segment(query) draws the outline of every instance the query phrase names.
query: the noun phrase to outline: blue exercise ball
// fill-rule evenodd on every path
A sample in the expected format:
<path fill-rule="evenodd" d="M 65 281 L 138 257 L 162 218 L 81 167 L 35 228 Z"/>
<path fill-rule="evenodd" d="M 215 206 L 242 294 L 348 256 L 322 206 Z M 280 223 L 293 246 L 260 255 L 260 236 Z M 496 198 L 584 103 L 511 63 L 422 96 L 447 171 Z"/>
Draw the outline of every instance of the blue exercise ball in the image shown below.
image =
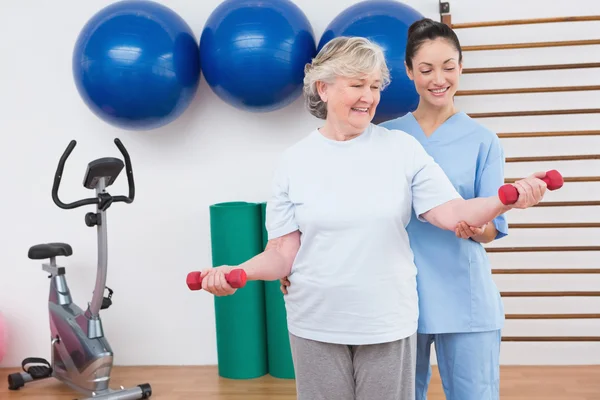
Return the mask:
<path fill-rule="evenodd" d="M 84 102 L 97 117 L 114 126 L 129 130 L 151 130 L 168 124 L 181 115 L 188 107 L 196 94 L 200 78 L 200 61 L 197 41 L 192 30 L 180 16 L 170 9 L 153 1 L 139 0 L 124 0 L 107 6 L 94 15 L 84 26 L 77 39 L 72 60 L 73 75 L 77 89 Z"/>
<path fill-rule="evenodd" d="M 268 112 L 283 108 L 291 103 L 302 94 L 302 89 L 305 65 L 316 55 L 316 42 L 310 22 L 300 8 L 288 0 L 225 0 L 209 16 L 200 38 L 200 51 L 203 75 L 211 88 L 224 102 L 236 108 L 251 112 Z"/>
<path fill-rule="evenodd" d="M 409 27 L 414 22 L 423 18 L 421 14 L 411 7 L 400 2 L 391 0 L 367 0 L 350 6 L 333 19 L 326 29 L 318 45 L 319 50 L 333 38 L 341 36 L 352 36 L 365 37 L 381 46 L 385 52 L 386 60 L 391 76 L 391 84 L 382 92 L 380 102 L 374 120 L 375 124 L 398 117 L 415 110 L 418 105 L 419 99 L 413 83 L 407 76 L 405 66 L 405 53 Z"/>

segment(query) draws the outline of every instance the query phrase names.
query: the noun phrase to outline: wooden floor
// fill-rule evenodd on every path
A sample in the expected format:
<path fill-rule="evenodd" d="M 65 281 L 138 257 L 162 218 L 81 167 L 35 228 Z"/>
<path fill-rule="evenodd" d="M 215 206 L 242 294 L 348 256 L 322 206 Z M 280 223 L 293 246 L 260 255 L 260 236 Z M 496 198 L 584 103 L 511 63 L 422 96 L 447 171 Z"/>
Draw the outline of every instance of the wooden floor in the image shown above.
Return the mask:
<path fill-rule="evenodd" d="M 152 385 L 153 393 L 151 399 L 160 399 L 179 400 L 184 399 L 209 400 L 295 400 L 294 382 L 267 377 L 251 380 L 231 380 L 219 378 L 215 367 L 116 367 L 111 381 L 113 387 L 123 386 L 127 388 L 148 382 Z M 502 400 L 600 400 L 600 366 L 554 367 L 506 367 L 501 369 L 501 391 L 500 395 Z M 15 370 L 0 369 L 0 399 L 5 400 L 23 399 L 62 400 L 82 398 L 54 380 L 41 381 L 16 391 L 9 391 L 7 387 L 7 375 Z M 440 400 L 445 399 L 440 383 L 438 373 L 434 372 L 428 400 Z"/>

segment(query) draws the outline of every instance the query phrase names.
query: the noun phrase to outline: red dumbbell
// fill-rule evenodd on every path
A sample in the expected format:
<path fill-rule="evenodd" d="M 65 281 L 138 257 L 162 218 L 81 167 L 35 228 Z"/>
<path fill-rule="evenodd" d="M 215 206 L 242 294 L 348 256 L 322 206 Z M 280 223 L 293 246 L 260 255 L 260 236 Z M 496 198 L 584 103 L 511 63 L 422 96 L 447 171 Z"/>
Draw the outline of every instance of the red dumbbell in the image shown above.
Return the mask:
<path fill-rule="evenodd" d="M 518 191 L 516 187 L 510 184 L 505 184 L 499 188 L 498 193 L 500 200 L 504 205 L 508 205 L 516 203 L 518 199 L 519 195 Z M 547 184 L 547 190 L 557 190 L 563 186 L 564 182 L 562 175 L 556 170 L 551 170 L 546 172 L 546 176 L 544 178 L 540 178 Z"/>
<path fill-rule="evenodd" d="M 231 287 L 236 288 L 241 288 L 246 285 L 247 277 L 246 272 L 242 269 L 235 269 L 224 275 L 226 276 L 224 277 Z M 200 271 L 193 271 L 195 272 L 190 272 L 187 276 L 186 282 L 189 289 L 194 291 L 202 289 L 202 279 Z"/>

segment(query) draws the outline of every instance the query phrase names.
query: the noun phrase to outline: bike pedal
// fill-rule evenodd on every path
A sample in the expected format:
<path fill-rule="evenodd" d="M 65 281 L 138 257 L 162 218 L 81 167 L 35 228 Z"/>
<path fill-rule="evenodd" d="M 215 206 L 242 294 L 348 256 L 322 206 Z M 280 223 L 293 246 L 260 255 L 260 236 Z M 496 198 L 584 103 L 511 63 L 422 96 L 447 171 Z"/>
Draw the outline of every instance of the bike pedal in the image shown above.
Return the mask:
<path fill-rule="evenodd" d="M 44 359 L 40 358 L 28 358 L 22 361 L 22 367 L 25 372 L 31 375 L 34 380 L 46 378 L 52 375 L 53 370 L 49 362 Z M 40 364 L 46 364 L 44 365 L 38 365 Z"/>
<path fill-rule="evenodd" d="M 32 377 L 34 379 L 41 379 L 49 377 L 52 373 L 52 369 L 48 367 L 44 366 L 31 366 L 27 371 Z"/>

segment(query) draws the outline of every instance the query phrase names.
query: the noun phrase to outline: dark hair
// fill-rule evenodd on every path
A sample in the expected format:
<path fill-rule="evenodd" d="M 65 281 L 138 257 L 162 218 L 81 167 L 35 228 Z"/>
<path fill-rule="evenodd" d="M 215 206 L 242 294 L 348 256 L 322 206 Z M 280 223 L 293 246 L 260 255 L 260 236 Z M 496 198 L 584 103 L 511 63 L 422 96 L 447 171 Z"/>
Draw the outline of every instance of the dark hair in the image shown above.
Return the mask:
<path fill-rule="evenodd" d="M 412 71 L 412 60 L 419 49 L 425 41 L 440 38 L 448 40 L 456 49 L 459 53 L 459 62 L 462 62 L 462 50 L 457 36 L 453 30 L 446 24 L 432 20 L 428 18 L 423 18 L 413 23 L 409 28 L 405 59 L 407 65 Z"/>

